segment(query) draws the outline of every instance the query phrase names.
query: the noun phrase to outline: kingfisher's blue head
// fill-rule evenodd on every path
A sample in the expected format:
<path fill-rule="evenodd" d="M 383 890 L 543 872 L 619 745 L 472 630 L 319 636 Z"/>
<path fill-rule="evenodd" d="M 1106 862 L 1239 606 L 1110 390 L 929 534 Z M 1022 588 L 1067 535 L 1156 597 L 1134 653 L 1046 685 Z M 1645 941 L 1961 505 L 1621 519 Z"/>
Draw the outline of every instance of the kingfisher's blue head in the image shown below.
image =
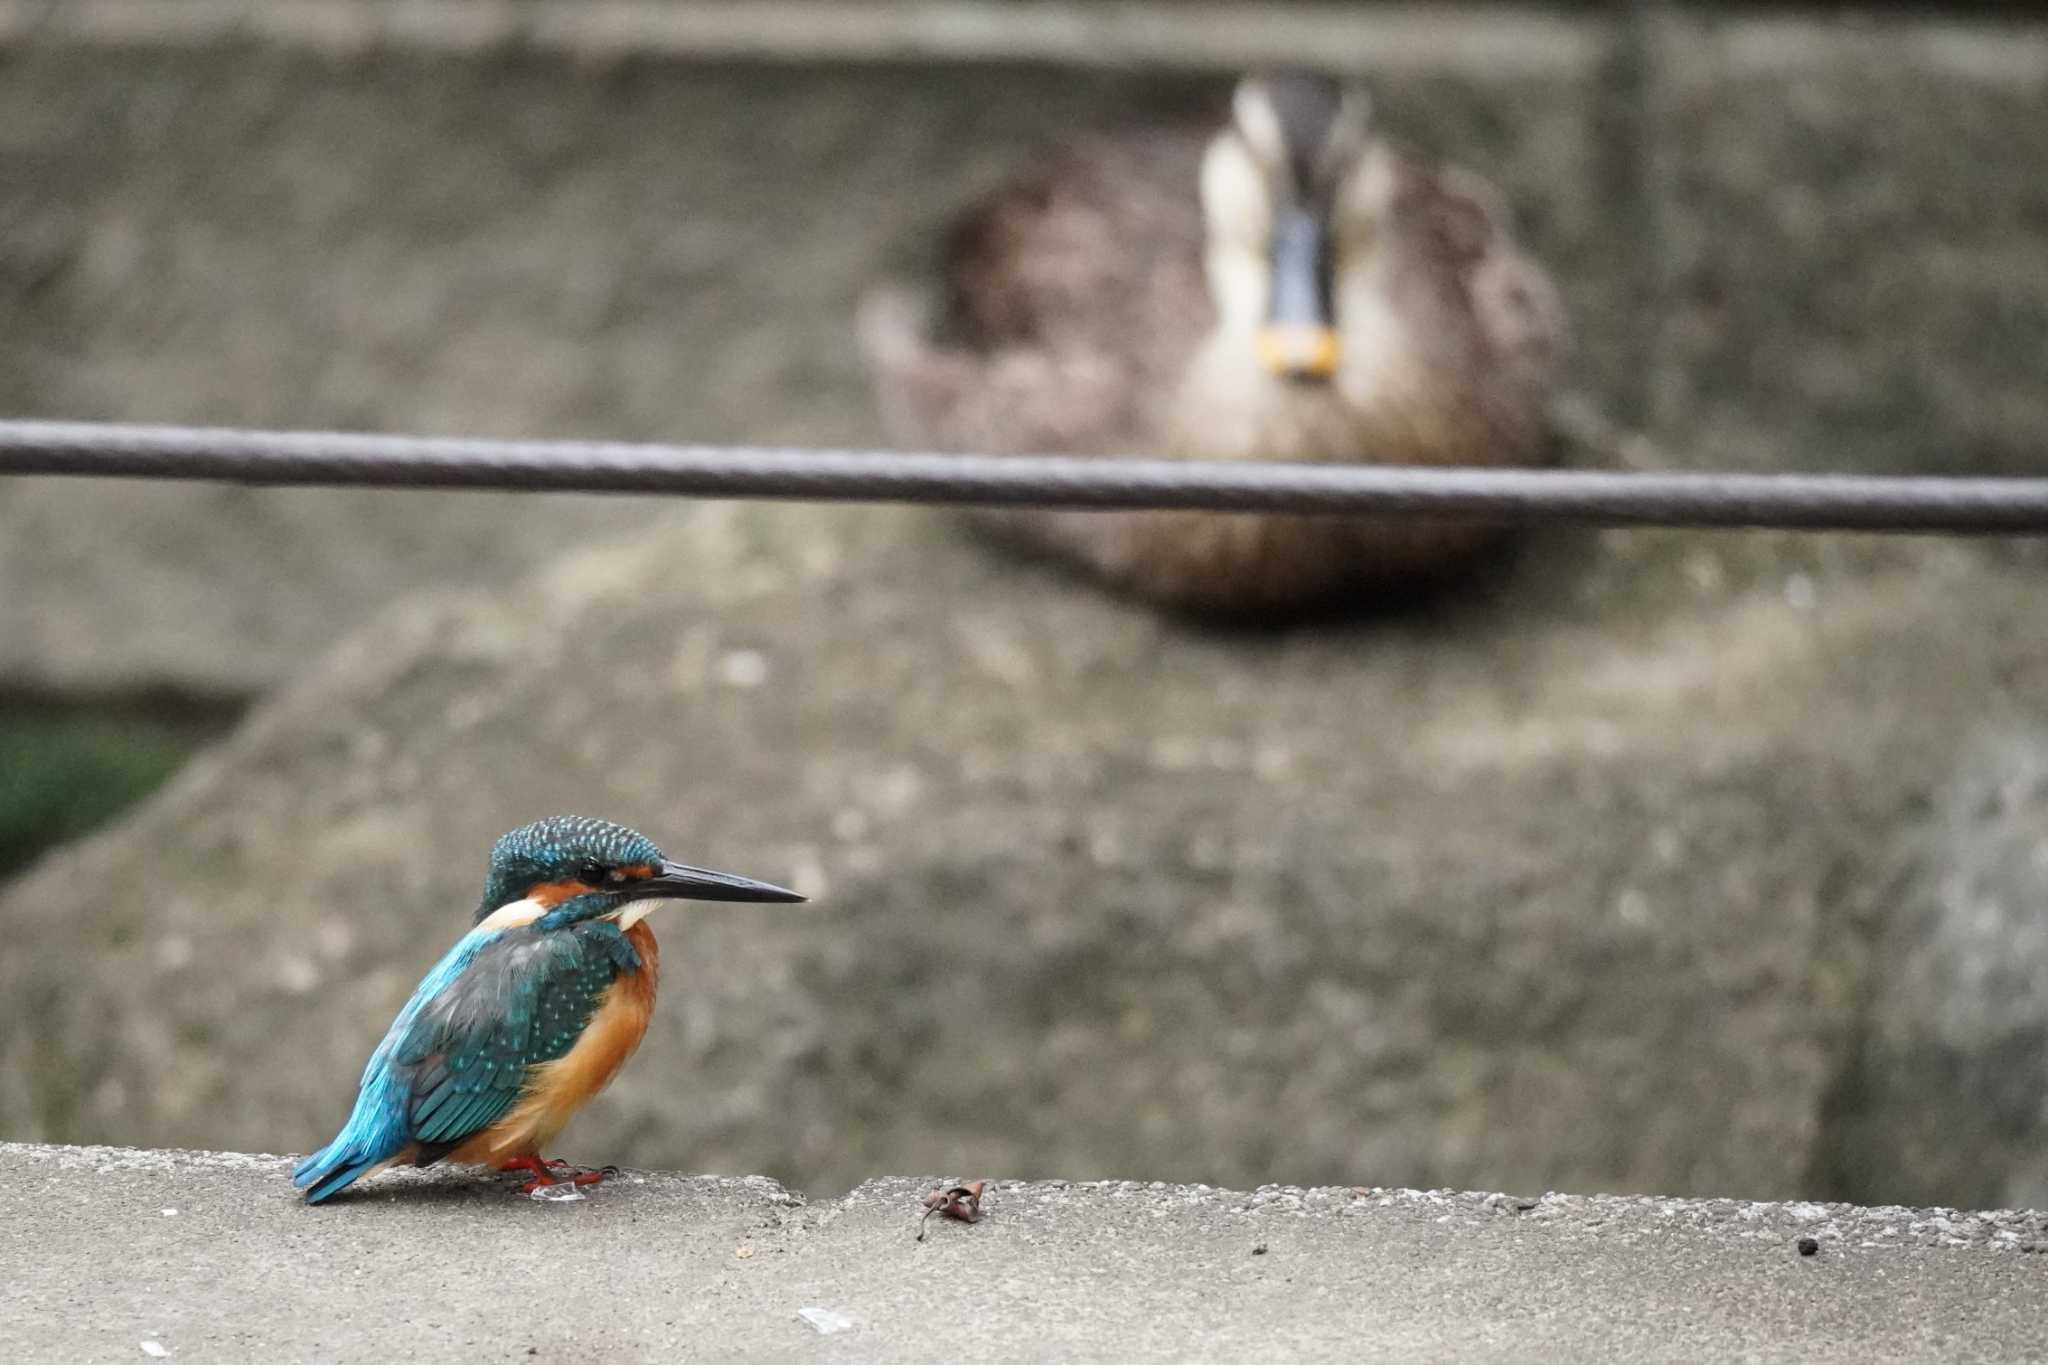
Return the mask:
<path fill-rule="evenodd" d="M 586 817 L 556 816 L 535 822 L 503 835 L 493 848 L 485 890 L 474 920 L 479 923 L 508 907 L 520 907 L 515 917 L 545 930 L 612 915 L 629 927 L 645 912 L 634 903 L 676 899 L 795 903 L 805 898 L 779 886 L 670 861 L 650 839 L 624 826 Z"/>

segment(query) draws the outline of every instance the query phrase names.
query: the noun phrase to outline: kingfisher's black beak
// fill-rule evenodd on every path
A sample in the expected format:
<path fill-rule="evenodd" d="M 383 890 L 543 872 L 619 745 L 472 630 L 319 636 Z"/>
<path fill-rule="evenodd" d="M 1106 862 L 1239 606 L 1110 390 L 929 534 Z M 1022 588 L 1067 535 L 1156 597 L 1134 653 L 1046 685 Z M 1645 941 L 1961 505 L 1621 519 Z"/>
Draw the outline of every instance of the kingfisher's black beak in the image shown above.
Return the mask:
<path fill-rule="evenodd" d="M 664 898 L 707 901 L 792 903 L 805 901 L 804 896 L 776 885 L 671 861 L 664 861 L 656 875 L 628 885 L 621 894 L 628 901 Z"/>
<path fill-rule="evenodd" d="M 1336 372 L 1340 357 L 1339 339 L 1333 323 L 1331 242 L 1327 223 L 1319 212 L 1299 206 L 1283 210 L 1274 225 L 1271 248 L 1271 288 L 1267 323 L 1256 339 L 1260 362 L 1275 375 L 1301 382 L 1328 381 Z"/>

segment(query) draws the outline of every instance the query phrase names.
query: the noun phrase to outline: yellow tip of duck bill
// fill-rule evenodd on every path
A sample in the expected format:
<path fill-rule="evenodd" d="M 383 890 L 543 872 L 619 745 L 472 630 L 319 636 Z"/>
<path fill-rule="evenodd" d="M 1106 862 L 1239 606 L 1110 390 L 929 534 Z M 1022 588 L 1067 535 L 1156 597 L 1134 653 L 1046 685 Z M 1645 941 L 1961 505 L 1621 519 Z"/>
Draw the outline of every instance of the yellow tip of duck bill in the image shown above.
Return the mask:
<path fill-rule="evenodd" d="M 1341 353 L 1340 343 L 1335 329 L 1327 325 L 1311 324 L 1273 324 L 1260 329 L 1256 339 L 1256 351 L 1261 364 L 1276 376 L 1293 380 L 1328 380 L 1336 373 Z"/>

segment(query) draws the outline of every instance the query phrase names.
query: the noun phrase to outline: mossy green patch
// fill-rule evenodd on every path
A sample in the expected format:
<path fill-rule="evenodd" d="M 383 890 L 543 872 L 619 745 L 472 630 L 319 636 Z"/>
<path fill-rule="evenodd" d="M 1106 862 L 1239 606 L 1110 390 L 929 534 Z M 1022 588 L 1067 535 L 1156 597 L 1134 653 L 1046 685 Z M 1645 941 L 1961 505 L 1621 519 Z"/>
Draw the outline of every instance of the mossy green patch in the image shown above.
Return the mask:
<path fill-rule="evenodd" d="M 203 739 L 187 725 L 144 716 L 65 712 L 56 714 L 38 708 L 25 712 L 0 711 L 0 876 L 13 872 L 49 847 L 85 834 L 158 787 Z"/>

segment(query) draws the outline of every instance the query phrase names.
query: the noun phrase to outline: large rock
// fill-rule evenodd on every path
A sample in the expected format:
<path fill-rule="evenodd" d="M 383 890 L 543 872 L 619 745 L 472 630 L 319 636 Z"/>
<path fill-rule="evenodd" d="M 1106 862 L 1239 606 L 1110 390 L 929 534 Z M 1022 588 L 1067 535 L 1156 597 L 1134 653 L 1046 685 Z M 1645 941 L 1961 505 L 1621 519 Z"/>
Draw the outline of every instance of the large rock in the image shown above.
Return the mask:
<path fill-rule="evenodd" d="M 1835 1105 L 1831 1156 L 1841 1182 L 1865 1187 L 1881 1179 L 1902 1201 L 1932 1189 L 2006 1207 L 2048 1207 L 2048 916 L 2048 731 L 1994 706 L 1993 715 L 1956 755 L 1953 767 L 1933 793 L 1929 817 L 1912 840 L 1870 978 L 1862 1046 Z"/>
<path fill-rule="evenodd" d="M 11 1137 L 303 1149 L 339 1123 L 364 1055 L 419 973 L 467 923 L 492 835 L 549 811 L 599 812 L 648 829 L 679 855 L 799 885 L 815 907 L 668 910 L 665 996 L 643 1055 L 572 1135 L 570 1155 L 773 1174 L 823 1188 L 896 1166 L 1258 1183 L 1262 1179 L 1805 1194 L 1823 1174 L 1822 1118 L 1853 1060 L 1877 925 L 1896 893 L 1895 849 L 1990 697 L 2040 724 L 2048 689 L 2048 637 L 2035 573 L 1956 547 L 1724 539 L 1675 558 L 1631 535 L 1551 548 L 1496 600 L 1447 615 L 1271 640 L 1187 634 L 1058 579 L 1008 569 L 908 512 L 704 507 L 548 570 L 520 591 L 410 602 L 352 638 L 127 823 L 37 866 L 0 901 L 0 921 L 28 951 L 0 956 L 0 1131 Z"/>

